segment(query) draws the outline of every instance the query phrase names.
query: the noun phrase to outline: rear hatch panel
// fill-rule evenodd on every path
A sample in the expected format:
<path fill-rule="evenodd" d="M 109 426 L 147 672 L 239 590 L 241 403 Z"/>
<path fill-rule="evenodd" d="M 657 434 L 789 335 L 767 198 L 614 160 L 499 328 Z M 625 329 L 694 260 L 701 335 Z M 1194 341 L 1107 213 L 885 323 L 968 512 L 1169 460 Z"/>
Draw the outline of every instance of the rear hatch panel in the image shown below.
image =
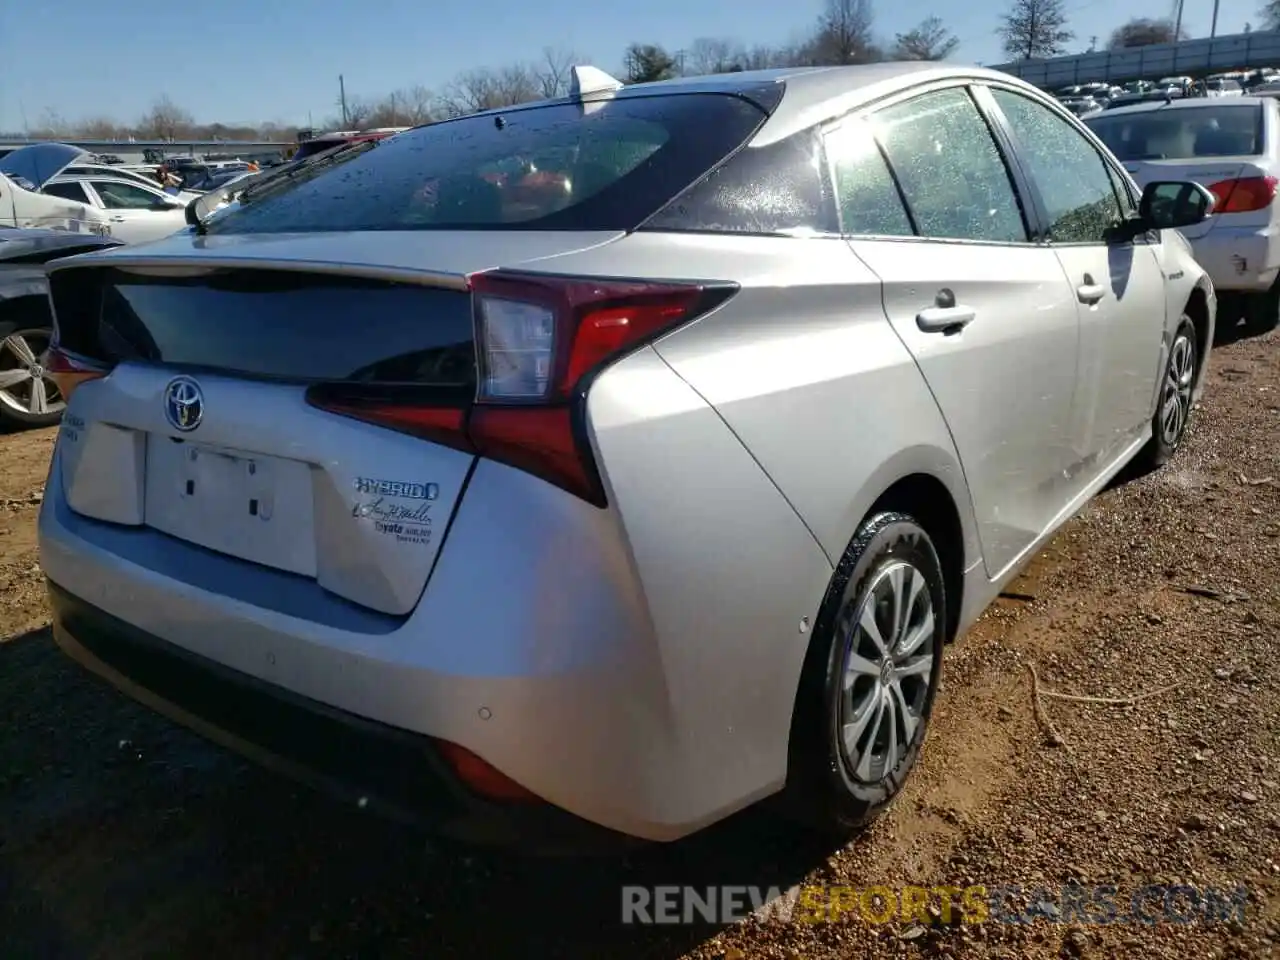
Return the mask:
<path fill-rule="evenodd" d="M 307 387 L 321 382 L 336 390 L 407 389 L 454 397 L 474 387 L 470 297 L 462 291 L 356 279 L 254 271 L 199 270 L 186 277 L 97 269 L 54 271 L 52 282 L 62 347 L 77 355 L 116 363 L 111 375 L 77 389 L 66 415 L 60 452 L 61 477 L 69 507 L 84 517 L 142 527 L 255 564 L 309 578 L 338 596 L 390 615 L 408 614 L 418 602 L 475 458 L 471 454 L 320 411 L 306 402 Z"/>

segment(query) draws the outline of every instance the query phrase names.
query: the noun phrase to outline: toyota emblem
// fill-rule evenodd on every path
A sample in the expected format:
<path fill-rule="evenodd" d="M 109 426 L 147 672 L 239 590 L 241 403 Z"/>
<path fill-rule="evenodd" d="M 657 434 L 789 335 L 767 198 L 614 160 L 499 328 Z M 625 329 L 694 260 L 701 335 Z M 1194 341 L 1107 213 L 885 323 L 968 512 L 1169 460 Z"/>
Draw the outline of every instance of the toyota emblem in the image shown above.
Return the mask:
<path fill-rule="evenodd" d="M 177 431 L 188 432 L 197 428 L 203 420 L 203 395 L 200 387 L 193 378 L 182 376 L 174 379 L 167 385 L 164 395 L 164 408 L 166 419 Z"/>

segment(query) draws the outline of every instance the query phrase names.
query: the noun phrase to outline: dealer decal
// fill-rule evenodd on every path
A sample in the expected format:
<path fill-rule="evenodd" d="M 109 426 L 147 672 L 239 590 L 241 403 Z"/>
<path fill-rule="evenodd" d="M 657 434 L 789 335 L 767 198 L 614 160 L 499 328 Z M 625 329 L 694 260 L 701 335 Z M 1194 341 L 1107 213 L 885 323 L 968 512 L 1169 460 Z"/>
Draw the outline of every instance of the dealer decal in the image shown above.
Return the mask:
<path fill-rule="evenodd" d="M 439 484 L 357 477 L 354 483 L 356 491 L 361 494 L 408 499 L 432 501 L 438 498 Z"/>
<path fill-rule="evenodd" d="M 438 484 L 409 481 L 397 481 L 360 477 L 354 483 L 357 493 L 365 495 L 369 499 L 359 499 L 352 507 L 353 518 L 373 521 L 373 528 L 380 535 L 392 538 L 397 542 L 424 545 L 430 545 L 432 537 L 432 520 L 431 511 L 439 492 Z"/>

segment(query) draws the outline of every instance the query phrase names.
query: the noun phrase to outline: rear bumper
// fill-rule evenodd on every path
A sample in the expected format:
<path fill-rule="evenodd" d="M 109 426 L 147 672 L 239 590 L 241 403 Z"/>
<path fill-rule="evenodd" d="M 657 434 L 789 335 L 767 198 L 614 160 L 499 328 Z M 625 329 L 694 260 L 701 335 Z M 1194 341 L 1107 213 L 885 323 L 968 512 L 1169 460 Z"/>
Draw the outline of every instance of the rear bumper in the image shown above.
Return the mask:
<path fill-rule="evenodd" d="M 628 848 L 636 839 L 590 823 L 549 804 L 529 802 L 495 803 L 476 796 L 457 780 L 429 737 L 374 722 L 289 692 L 189 652 L 107 614 L 50 582 L 49 591 L 55 640 L 65 653 L 127 694 L 180 724 L 273 770 L 320 788 L 369 812 L 419 826 L 463 842 L 517 848 L 544 853 L 594 852 Z"/>
<path fill-rule="evenodd" d="M 1256 228 L 1238 228 L 1217 224 L 1203 236 L 1190 241 L 1197 260 L 1209 275 L 1218 291 L 1265 292 L 1272 286 L 1280 272 L 1280 238 L 1274 227 Z"/>
<path fill-rule="evenodd" d="M 675 841 L 770 795 L 785 785 L 792 711 L 815 616 L 832 574 L 829 559 L 785 498 L 715 412 L 649 348 L 613 366 L 591 388 L 590 428 L 611 503 L 602 510 L 528 474 L 484 459 L 475 464 L 460 505 L 443 528 L 440 551 L 413 612 L 397 617 L 352 604 L 323 589 L 318 580 L 207 550 L 147 526 L 96 520 L 70 508 L 62 478 L 68 435 L 55 448 L 39 522 L 41 567 L 53 583 L 101 612 L 179 649 L 278 690 L 390 728 L 460 746 L 550 805 L 618 833 L 653 841 Z M 97 485 L 112 483 L 116 463 L 90 459 Z M 73 396 L 69 413 L 95 417 L 87 388 Z M 681 470 L 654 470 L 677 453 Z M 282 436 L 257 441 L 271 449 Z"/>

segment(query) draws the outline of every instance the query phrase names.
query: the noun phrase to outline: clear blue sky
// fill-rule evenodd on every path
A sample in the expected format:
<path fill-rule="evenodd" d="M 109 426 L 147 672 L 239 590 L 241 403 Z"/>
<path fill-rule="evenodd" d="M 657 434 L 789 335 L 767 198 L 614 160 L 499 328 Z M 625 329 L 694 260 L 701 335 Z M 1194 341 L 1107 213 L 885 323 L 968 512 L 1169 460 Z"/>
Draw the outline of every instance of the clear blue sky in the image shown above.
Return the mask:
<path fill-rule="evenodd" d="M 317 125 L 335 113 L 339 72 L 345 75 L 349 97 L 377 98 L 394 89 L 422 84 L 437 90 L 465 69 L 537 58 L 545 45 L 569 48 L 606 70 L 618 69 L 629 41 L 654 42 L 675 50 L 702 36 L 732 37 L 748 44 L 784 42 L 805 32 L 820 12 L 821 0 L 628 0 L 615 4 L 576 0 L 217 0 L 193 3 L 147 0 L 0 0 L 0 131 L 37 125 L 47 109 L 70 121 L 98 115 L 132 123 L 163 93 L 201 121 L 307 123 L 309 114 Z M 954 60 L 991 63 L 1003 61 L 995 31 L 1008 0 L 875 0 L 876 34 L 889 38 L 930 15 L 939 15 L 962 41 Z M 1079 51 L 1097 34 L 1100 45 L 1119 22 L 1133 16 L 1168 16 L 1171 0 L 1066 0 Z M 1220 0 L 1219 33 L 1239 32 L 1247 20 L 1257 24 L 1261 0 Z M 1195 37 L 1208 34 L 1213 0 L 1185 0 L 1184 25 Z"/>

